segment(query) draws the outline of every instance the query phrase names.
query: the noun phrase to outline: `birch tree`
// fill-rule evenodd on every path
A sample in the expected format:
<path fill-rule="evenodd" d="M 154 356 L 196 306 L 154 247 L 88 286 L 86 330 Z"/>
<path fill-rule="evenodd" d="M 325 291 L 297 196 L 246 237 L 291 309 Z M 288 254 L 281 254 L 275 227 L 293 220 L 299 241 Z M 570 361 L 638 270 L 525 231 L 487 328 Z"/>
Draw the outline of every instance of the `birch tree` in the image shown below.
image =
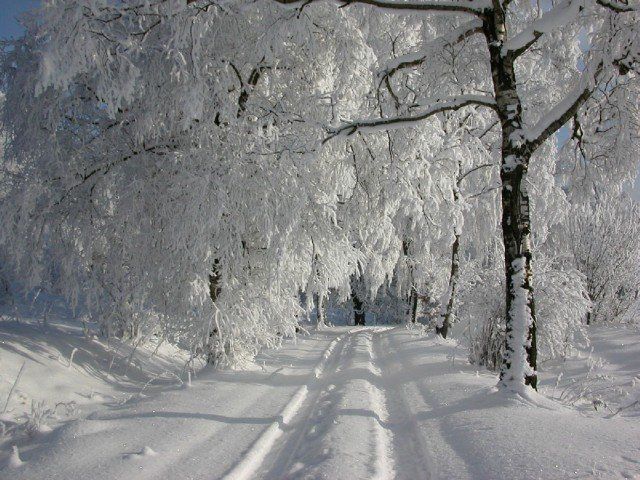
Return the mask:
<path fill-rule="evenodd" d="M 506 344 L 501 379 L 504 386 L 516 390 L 527 384 L 536 389 L 537 379 L 536 317 L 533 289 L 531 214 L 527 177 L 530 166 L 541 146 L 590 103 L 606 95 L 611 85 L 625 85 L 621 77 L 637 78 L 640 56 L 638 3 L 613 0 L 568 0 L 546 7 L 523 1 L 477 0 L 465 1 L 451 0 L 401 1 L 383 0 L 348 0 L 340 3 L 349 6 L 361 5 L 396 13 L 446 13 L 454 16 L 457 27 L 423 45 L 422 49 L 391 60 L 378 74 L 384 82 L 399 70 L 427 66 L 434 53 L 472 37 L 474 63 L 483 65 L 488 77 L 482 84 L 471 82 L 458 94 L 416 100 L 416 110 L 410 114 L 345 122 L 330 131 L 329 138 L 414 125 L 442 112 L 459 110 L 469 106 L 490 110 L 498 119 L 500 132 L 502 225 L 506 286 Z M 563 69 L 561 75 L 536 79 L 534 66 L 541 57 Z M 276 0 L 291 7 L 304 8 L 312 2 Z M 586 44 L 581 55 L 579 42 Z"/>

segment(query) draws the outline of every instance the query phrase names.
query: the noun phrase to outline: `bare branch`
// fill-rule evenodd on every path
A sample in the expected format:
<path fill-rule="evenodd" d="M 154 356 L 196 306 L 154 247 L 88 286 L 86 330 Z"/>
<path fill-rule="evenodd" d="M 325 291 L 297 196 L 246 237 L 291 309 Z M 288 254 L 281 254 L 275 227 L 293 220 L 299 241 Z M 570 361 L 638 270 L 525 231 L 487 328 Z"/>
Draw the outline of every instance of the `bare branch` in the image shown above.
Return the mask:
<path fill-rule="evenodd" d="M 459 12 L 480 15 L 485 11 L 492 8 L 491 2 L 484 0 L 426 0 L 422 1 L 418 0 L 413 1 L 395 0 L 337 0 L 342 6 L 346 6 L 354 4 L 365 4 L 377 7 L 383 9 L 403 11 L 421 11 L 444 12 Z M 308 4 L 316 0 L 274 0 L 278 3 L 288 6 L 297 8 Z"/>
<path fill-rule="evenodd" d="M 361 120 L 348 123 L 334 129 L 329 129 L 329 136 L 323 140 L 323 144 L 337 136 L 349 136 L 357 132 L 370 132 L 382 130 L 387 130 L 409 126 L 433 116 L 433 115 L 447 111 L 458 110 L 467 106 L 481 106 L 495 109 L 496 104 L 494 99 L 489 97 L 476 95 L 462 95 L 445 100 L 437 100 L 422 112 L 416 115 L 400 116 L 366 120 Z"/>

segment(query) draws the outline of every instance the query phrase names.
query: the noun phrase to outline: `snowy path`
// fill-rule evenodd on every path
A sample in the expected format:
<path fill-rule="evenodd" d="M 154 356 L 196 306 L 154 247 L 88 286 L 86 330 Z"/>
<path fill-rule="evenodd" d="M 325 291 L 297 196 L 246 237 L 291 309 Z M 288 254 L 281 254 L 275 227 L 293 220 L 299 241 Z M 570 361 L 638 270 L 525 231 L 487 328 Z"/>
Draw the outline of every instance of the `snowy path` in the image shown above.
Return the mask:
<path fill-rule="evenodd" d="M 87 478 L 97 475 L 105 479 L 347 479 L 392 479 L 633 478 L 640 473 L 640 424 L 637 418 L 613 419 L 591 418 L 539 398 L 526 399 L 509 397 L 493 389 L 496 379 L 492 374 L 475 372 L 451 342 L 417 336 L 401 328 L 333 328 L 290 343 L 282 350 L 267 352 L 258 359 L 263 366 L 259 371 L 211 373 L 201 376 L 191 388 L 168 391 L 154 397 L 102 409 L 81 420 L 74 421 L 20 449 L 24 465 L 10 472 L 10 479 L 54 479 Z"/>

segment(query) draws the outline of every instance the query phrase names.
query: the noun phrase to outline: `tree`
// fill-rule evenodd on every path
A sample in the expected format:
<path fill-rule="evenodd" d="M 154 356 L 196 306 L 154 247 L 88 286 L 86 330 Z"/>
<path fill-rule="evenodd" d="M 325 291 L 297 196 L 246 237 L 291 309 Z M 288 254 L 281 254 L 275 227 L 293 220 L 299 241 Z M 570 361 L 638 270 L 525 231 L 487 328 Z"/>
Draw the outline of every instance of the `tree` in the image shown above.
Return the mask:
<path fill-rule="evenodd" d="M 460 206 L 441 193 L 451 191 L 456 162 L 441 155 L 444 113 L 470 121 L 465 140 L 479 139 L 500 165 L 507 338 L 501 384 L 515 390 L 536 383 L 536 318 L 533 298 L 531 221 L 528 172 L 544 159 L 547 142 L 563 125 L 573 121 L 573 142 L 580 145 L 578 161 L 591 166 L 597 139 L 623 135 L 615 155 L 628 153 L 637 140 L 626 119 L 635 115 L 638 47 L 637 6 L 614 0 L 570 0 L 538 8 L 526 1 L 448 0 L 409 1 L 361 0 L 343 2 L 349 9 L 311 1 L 248 2 L 168 1 L 135 4 L 100 0 L 48 2 L 29 25 L 28 33 L 3 54 L 3 81 L 8 95 L 1 115 L 8 138 L 2 204 L 3 229 L 0 242 L 15 270 L 25 271 L 31 283 L 49 281 L 74 302 L 94 312 L 111 334 L 130 329 L 130 318 L 143 318 L 143 332 L 161 332 L 211 352 L 217 363 L 244 361 L 263 346 L 277 345 L 283 335 L 295 334 L 300 290 L 319 295 L 335 288 L 346 300 L 356 273 L 361 302 L 395 280 L 400 289 L 427 289 L 427 278 L 443 290 L 451 275 L 452 221 Z M 464 231 L 458 248 L 464 252 L 481 251 L 484 238 L 464 246 Z M 410 241 L 411 268 L 402 268 L 402 241 Z M 213 303 L 210 277 L 215 260 L 218 265 Z M 367 77 L 382 65 L 373 87 Z M 55 276 L 46 266 L 55 258 Z M 474 193 L 495 188 L 489 183 Z"/>
<path fill-rule="evenodd" d="M 46 4 L 27 26 L 27 33 L 3 52 L 3 85 L 8 97 L 2 111 L 3 130 L 8 134 L 7 154 L 3 165 L 1 214 L 7 228 L 1 230 L 0 243 L 11 262 L 9 269 L 22 272 L 27 285 L 50 285 L 99 322 L 105 335 L 120 335 L 129 330 L 143 336 L 157 334 L 184 343 L 221 366 L 247 361 L 263 346 L 277 346 L 284 336 L 295 335 L 298 293 L 313 283 L 313 242 L 321 258 L 330 260 L 322 288 L 343 287 L 356 266 L 360 255 L 335 222 L 336 160 L 309 153 L 320 137 L 315 125 L 329 116 L 332 107 L 323 99 L 328 84 L 335 93 L 354 84 L 336 68 L 320 73 L 316 65 L 349 65 L 348 57 L 336 55 L 337 47 L 355 36 L 354 28 L 334 32 L 332 14 L 303 15 L 295 32 L 287 23 L 297 15 L 267 3 L 243 11 L 202 2 L 179 6 L 176 2 L 130 3 L 66 1 Z M 300 41 L 317 42 L 322 48 L 300 51 L 292 37 Z M 361 63 L 361 52 L 354 50 L 351 64 Z"/>
<path fill-rule="evenodd" d="M 456 28 L 424 45 L 422 50 L 399 57 L 388 63 L 379 76 L 385 81 L 400 69 L 418 67 L 432 58 L 432 52 L 441 50 L 472 37 L 479 37 L 483 42 L 474 44 L 474 59 L 486 66 L 491 94 L 480 83 L 470 82 L 463 91 L 451 96 L 420 99 L 416 113 L 375 119 L 347 122 L 331 130 L 329 138 L 413 125 L 442 112 L 459 110 L 469 106 L 490 109 L 498 118 L 501 137 L 502 234 L 505 252 L 506 304 L 506 344 L 501 379 L 504 386 L 518 391 L 524 384 L 536 388 L 536 322 L 533 283 L 530 199 L 527 186 L 529 166 L 542 145 L 575 116 L 579 110 L 607 93 L 608 85 L 623 84 L 617 80 L 627 74 L 637 78 L 640 56 L 638 4 L 612 0 L 581 1 L 567 0 L 545 10 L 529 3 L 497 0 L 447 1 L 434 0 L 402 2 L 383 0 L 347 0 L 346 5 L 369 5 L 385 11 L 404 12 L 446 12 L 467 20 Z M 575 82 L 553 82 L 546 78 L 537 84 L 538 91 L 526 87 L 523 77 L 536 84 L 525 64 L 535 61 L 540 52 L 556 61 L 552 44 L 560 44 L 565 51 L 576 50 L 583 37 L 588 45 L 582 58 L 584 68 L 577 62 L 562 67 L 576 73 Z M 313 2 L 277 0 L 281 3 L 303 7 Z M 539 89 L 543 85 L 550 89 L 546 95 Z M 553 105 L 543 112 L 544 102 Z"/>
<path fill-rule="evenodd" d="M 590 205 L 574 205 L 569 225 L 570 243 L 576 268 L 586 277 L 586 290 L 593 309 L 586 316 L 586 324 L 604 322 L 621 321 L 638 300 L 638 292 L 640 288 L 640 211 L 638 205 L 632 200 L 624 195 L 616 196 L 601 194 L 599 199 Z"/>

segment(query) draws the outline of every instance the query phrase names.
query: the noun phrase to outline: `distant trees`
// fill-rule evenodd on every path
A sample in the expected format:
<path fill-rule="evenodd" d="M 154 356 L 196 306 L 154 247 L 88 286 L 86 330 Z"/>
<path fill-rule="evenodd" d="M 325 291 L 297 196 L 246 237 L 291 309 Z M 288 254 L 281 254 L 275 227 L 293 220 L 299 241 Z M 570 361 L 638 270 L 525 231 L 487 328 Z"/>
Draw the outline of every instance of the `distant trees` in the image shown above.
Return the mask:
<path fill-rule="evenodd" d="M 578 205 L 574 207 L 569 224 L 571 248 L 576 267 L 586 277 L 586 288 L 592 307 L 586 318 L 586 323 L 596 323 L 621 321 L 638 300 L 640 285 L 640 211 L 638 204 L 625 195 L 610 195 L 604 194 L 590 205 Z"/>

